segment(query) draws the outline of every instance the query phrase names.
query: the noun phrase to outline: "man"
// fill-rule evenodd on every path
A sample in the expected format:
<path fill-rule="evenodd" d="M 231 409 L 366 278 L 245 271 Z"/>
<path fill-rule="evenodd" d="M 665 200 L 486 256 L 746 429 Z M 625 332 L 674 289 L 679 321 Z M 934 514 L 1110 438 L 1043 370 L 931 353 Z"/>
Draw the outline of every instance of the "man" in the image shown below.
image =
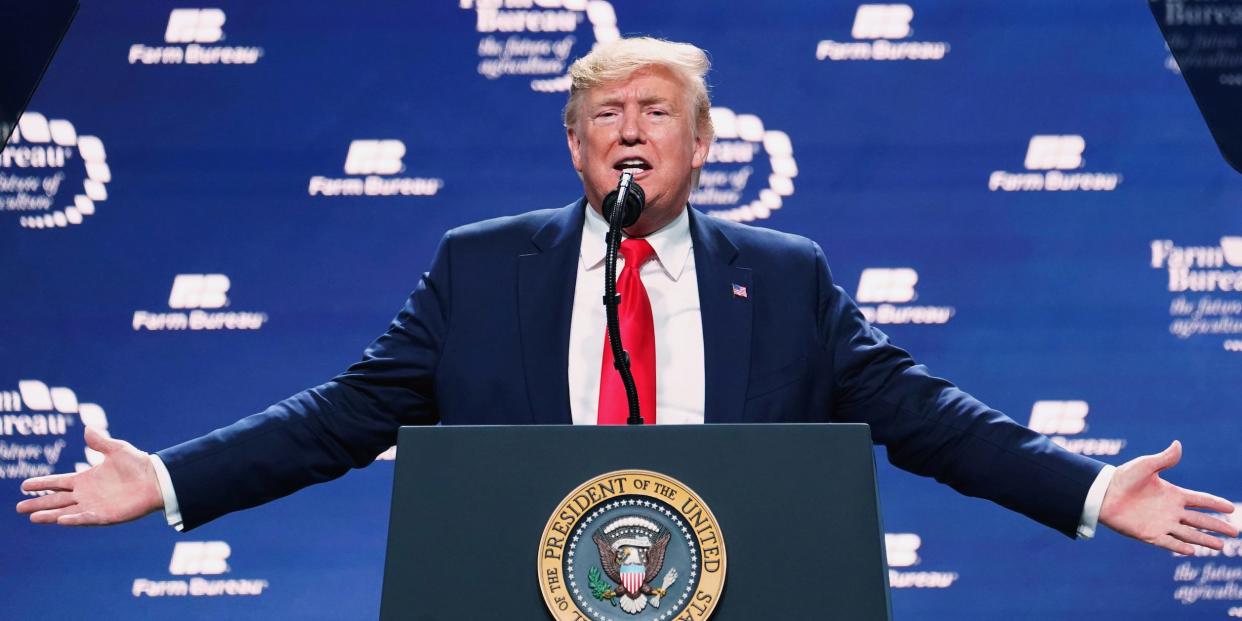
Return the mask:
<path fill-rule="evenodd" d="M 22 489 L 51 493 L 17 505 L 33 522 L 81 525 L 123 522 L 162 509 L 177 528 L 192 528 L 221 515 L 270 500 L 369 463 L 395 440 L 397 426 L 408 424 L 586 424 L 620 422 L 625 405 L 604 340 L 602 267 L 604 222 L 599 208 L 623 170 L 632 170 L 647 194 L 647 208 L 623 241 L 622 312 L 644 414 L 655 423 L 856 421 L 868 423 L 896 465 L 1017 510 L 1070 536 L 1090 536 L 1100 520 L 1119 532 L 1188 555 L 1195 544 L 1220 549 L 1223 543 L 1205 530 L 1236 537 L 1233 526 L 1192 508 L 1231 512 L 1231 502 L 1164 483 L 1158 474 L 1179 461 L 1180 444 L 1115 468 L 1067 452 L 930 374 L 867 322 L 832 278 L 820 247 L 802 238 L 715 220 L 686 208 L 689 195 L 713 140 L 705 82 L 707 56 L 694 46 L 640 38 L 602 44 L 572 66 L 573 86 L 565 112 L 568 148 L 586 197 L 568 206 L 470 225 L 447 233 L 431 266 L 390 328 L 367 349 L 364 359 L 327 384 L 310 389 L 238 423 L 152 456 L 88 428 L 87 442 L 107 458 L 86 472 L 29 479 Z"/>

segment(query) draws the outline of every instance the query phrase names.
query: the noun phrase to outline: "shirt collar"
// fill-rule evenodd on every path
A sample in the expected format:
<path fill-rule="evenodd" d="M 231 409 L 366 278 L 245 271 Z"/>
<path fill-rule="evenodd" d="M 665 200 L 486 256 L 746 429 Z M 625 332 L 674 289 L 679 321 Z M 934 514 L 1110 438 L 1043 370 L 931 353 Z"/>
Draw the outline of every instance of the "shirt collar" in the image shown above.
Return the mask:
<path fill-rule="evenodd" d="M 654 250 L 656 259 L 669 277 L 674 281 L 679 280 L 692 249 L 692 243 L 689 226 L 688 205 L 675 219 L 656 231 L 645 237 Z M 605 239 L 608 229 L 608 222 L 587 203 L 580 255 L 583 267 L 587 272 L 603 266 L 606 252 Z"/>

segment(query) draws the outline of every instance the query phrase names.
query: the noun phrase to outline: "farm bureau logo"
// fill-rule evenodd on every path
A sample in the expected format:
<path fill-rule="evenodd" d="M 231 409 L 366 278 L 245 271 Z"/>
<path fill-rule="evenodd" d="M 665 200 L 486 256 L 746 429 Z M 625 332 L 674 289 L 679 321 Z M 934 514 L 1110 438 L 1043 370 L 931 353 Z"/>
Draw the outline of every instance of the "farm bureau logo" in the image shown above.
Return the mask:
<path fill-rule="evenodd" d="M 1020 173 L 997 170 L 990 174 L 988 184 L 989 191 L 1020 192 L 1049 191 L 1114 191 L 1122 181 L 1122 175 L 1110 172 L 1064 172 L 1084 167 L 1083 153 L 1087 144 L 1081 135 L 1033 135 L 1029 141 L 1024 167 L 1029 171 L 1045 171 Z"/>
<path fill-rule="evenodd" d="M 218 65 L 255 65 L 264 53 L 264 48 L 251 46 L 205 45 L 217 43 L 226 38 L 222 27 L 226 20 L 225 12 L 218 8 L 180 8 L 171 10 L 164 35 L 164 43 L 176 45 L 153 46 L 137 43 L 131 45 L 128 52 L 128 62 L 132 65 Z"/>
<path fill-rule="evenodd" d="M 175 543 L 168 570 L 171 576 L 194 576 L 187 579 L 165 579 L 155 580 L 144 578 L 135 578 L 130 591 L 133 597 L 179 597 L 260 596 L 271 585 L 267 579 L 231 579 L 205 578 L 200 576 L 216 576 L 231 571 L 228 560 L 232 553 L 231 547 L 225 541 L 184 541 Z"/>
<path fill-rule="evenodd" d="M 707 164 L 700 173 L 698 188 L 691 193 L 690 202 L 698 207 L 710 208 L 707 214 L 729 220 L 743 222 L 769 218 L 772 212 L 783 207 L 783 198 L 794 193 L 793 178 L 797 176 L 798 170 L 789 136 L 783 131 L 766 129 L 761 119 L 753 114 L 736 114 L 732 109 L 715 106 L 709 111 L 717 135 L 708 155 Z M 753 182 L 767 173 L 767 186 Z M 761 152 L 767 156 L 766 160 L 760 157 Z"/>
<path fill-rule="evenodd" d="M 907 4 L 863 4 L 858 7 L 851 33 L 854 41 L 842 42 L 831 40 L 820 40 L 816 48 L 816 59 L 822 61 L 895 61 L 910 60 L 935 61 L 942 60 L 951 49 L 948 42 L 912 41 L 901 41 L 912 34 L 911 22 L 914 16 L 913 8 Z"/>
<path fill-rule="evenodd" d="M 595 42 L 606 42 L 620 38 L 615 11 L 611 3 L 603 0 L 459 0 L 460 9 L 476 11 L 476 31 L 482 35 L 477 48 L 479 60 L 477 71 L 480 76 L 493 80 L 508 76 L 530 77 L 530 89 L 537 92 L 568 92 L 571 81 L 567 71 L 572 52 L 579 40 L 579 28 L 589 23 Z M 579 49 L 588 49 L 585 44 Z"/>
<path fill-rule="evenodd" d="M 61 386 L 49 386 L 41 380 L 19 380 L 16 390 L 0 390 L 0 479 L 20 480 L 30 477 L 47 475 L 68 470 L 59 467 L 65 449 L 70 443 L 70 432 L 81 426 L 90 426 L 106 433 L 108 428 L 107 416 L 102 407 L 94 403 L 80 402 L 74 389 Z M 75 462 L 73 470 L 80 471 L 102 462 L 103 455 L 80 444 L 84 450 L 82 462 Z M 73 438 L 76 447 L 81 442 L 78 438 Z M 40 493 L 22 492 L 27 495 L 40 495 Z"/>
<path fill-rule="evenodd" d="M 933 306 L 909 305 L 918 297 L 915 288 L 919 278 L 917 272 L 910 267 L 897 268 L 867 268 L 861 273 L 855 299 L 860 304 L 859 309 L 867 321 L 874 324 L 927 324 L 940 325 L 947 324 L 957 311 L 952 306 Z"/>
<path fill-rule="evenodd" d="M 935 571 L 913 571 L 905 569 L 921 563 L 921 559 L 918 553 L 922 543 L 921 537 L 914 533 L 885 533 L 885 547 L 887 562 L 889 569 L 889 587 L 895 589 L 942 589 L 951 587 L 960 577 L 959 572 Z"/>
<path fill-rule="evenodd" d="M 1086 419 L 1089 412 L 1089 406 L 1087 402 L 1079 400 L 1042 400 L 1035 402 L 1032 408 L 1028 427 L 1036 432 L 1049 436 L 1052 442 L 1073 453 L 1090 456 L 1097 456 L 1101 455 L 1114 456 L 1119 454 L 1126 444 L 1126 440 L 1113 438 L 1067 438 L 1084 432 L 1087 428 Z"/>
<path fill-rule="evenodd" d="M 96 136 L 79 135 L 72 122 L 62 119 L 47 119 L 43 114 L 27 111 L 20 119 L 7 144 L 0 153 L 0 211 L 22 213 L 18 221 L 22 227 L 32 229 L 62 228 L 82 223 L 86 217 L 96 213 L 96 204 L 107 199 L 106 184 L 112 180 L 103 144 Z M 81 160 L 84 172 L 80 172 L 75 162 Z"/>
<path fill-rule="evenodd" d="M 332 178 L 317 175 L 310 178 L 308 189 L 309 196 L 433 196 L 443 188 L 445 182 L 439 178 L 393 176 L 406 170 L 403 159 L 407 151 L 403 141 L 392 139 L 382 140 L 354 140 L 350 143 L 344 165 L 344 172 L 352 177 Z"/>
<path fill-rule="evenodd" d="M 210 311 L 229 305 L 230 301 L 227 294 L 231 285 L 230 279 L 225 274 L 180 274 L 175 276 L 168 300 L 168 306 L 176 312 L 135 311 L 132 318 L 133 331 L 168 331 L 259 330 L 268 320 L 268 315 L 262 312 L 248 311 Z"/>
<path fill-rule="evenodd" d="M 623 470 L 605 473 L 579 486 L 557 505 L 541 536 L 538 560 L 538 579 L 546 606 L 557 621 L 605 621 L 618 619 L 618 608 L 635 621 L 709 618 L 721 598 L 726 572 L 725 545 L 717 521 L 705 503 L 685 485 L 661 474 L 640 470 Z"/>
<path fill-rule="evenodd" d="M 1167 290 L 1178 295 L 1171 300 L 1169 310 L 1171 321 L 1169 325 L 1170 333 L 1183 340 L 1198 336 L 1224 336 L 1223 349 L 1232 352 L 1242 352 L 1242 251 L 1242 236 L 1223 236 L 1216 246 L 1180 246 L 1172 240 L 1164 239 L 1153 240 L 1150 245 L 1150 267 L 1167 271 Z"/>

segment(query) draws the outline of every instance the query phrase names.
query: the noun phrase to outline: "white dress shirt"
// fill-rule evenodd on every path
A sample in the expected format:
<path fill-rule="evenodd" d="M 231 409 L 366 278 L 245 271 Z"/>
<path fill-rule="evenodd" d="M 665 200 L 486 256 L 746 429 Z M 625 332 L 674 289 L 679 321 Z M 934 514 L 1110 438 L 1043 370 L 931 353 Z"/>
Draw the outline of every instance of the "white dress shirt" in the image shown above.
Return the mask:
<path fill-rule="evenodd" d="M 696 424 L 704 422 L 705 400 L 705 373 L 703 335 L 697 281 L 689 225 L 688 210 L 684 210 L 675 220 L 645 238 L 656 254 L 641 267 L 640 277 L 650 300 L 654 324 L 656 371 L 656 424 Z M 594 209 L 587 207 L 583 232 L 570 329 L 568 381 L 573 424 L 596 424 L 607 317 L 603 303 L 604 287 L 605 237 L 609 224 Z M 618 259 L 618 275 L 624 264 L 624 257 Z"/>
<path fill-rule="evenodd" d="M 705 400 L 705 371 L 703 333 L 688 208 L 669 224 L 645 238 L 655 250 L 655 256 L 641 267 L 640 276 L 651 302 L 656 342 L 656 380 L 657 424 L 700 424 L 704 422 Z M 581 245 L 570 328 L 568 381 L 573 424 L 596 425 L 606 321 L 603 303 L 605 244 L 608 223 L 594 209 L 587 207 Z M 1106 465 L 1089 490 L 1077 532 L 1080 539 L 1092 538 L 1095 532 L 1103 499 L 1115 471 L 1114 466 Z M 167 469 L 158 456 L 150 454 L 165 503 L 165 515 L 169 524 L 178 530 L 183 528 L 175 491 Z M 618 275 L 624 264 L 623 256 L 618 262 Z"/>

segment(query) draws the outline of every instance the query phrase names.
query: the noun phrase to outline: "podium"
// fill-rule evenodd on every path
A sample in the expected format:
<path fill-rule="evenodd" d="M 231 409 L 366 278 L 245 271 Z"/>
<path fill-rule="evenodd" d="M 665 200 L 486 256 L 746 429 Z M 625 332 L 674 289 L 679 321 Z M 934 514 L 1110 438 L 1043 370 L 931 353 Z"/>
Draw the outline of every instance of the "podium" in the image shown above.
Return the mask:
<path fill-rule="evenodd" d="M 407 427 L 400 429 L 380 619 L 548 621 L 552 619 L 668 621 L 791 619 L 888 620 L 891 616 L 869 428 L 859 424 L 759 424 L 745 425 Z"/>

